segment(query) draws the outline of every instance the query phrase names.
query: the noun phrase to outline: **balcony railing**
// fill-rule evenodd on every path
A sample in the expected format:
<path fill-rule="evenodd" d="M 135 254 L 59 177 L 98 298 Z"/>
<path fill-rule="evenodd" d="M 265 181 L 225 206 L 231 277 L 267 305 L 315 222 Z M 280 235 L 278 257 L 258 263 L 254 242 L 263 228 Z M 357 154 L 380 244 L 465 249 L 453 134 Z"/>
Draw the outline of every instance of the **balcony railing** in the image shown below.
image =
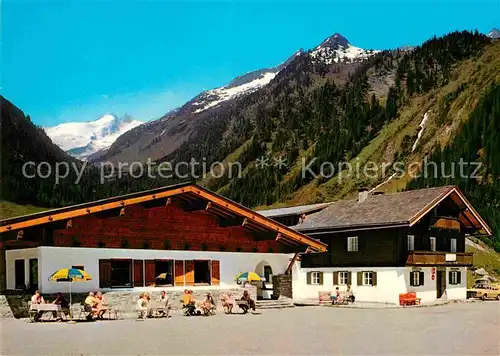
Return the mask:
<path fill-rule="evenodd" d="M 453 230 L 460 231 L 461 227 L 460 220 L 456 218 L 450 217 L 442 217 L 436 216 L 431 219 L 431 227 L 440 229 L 445 230 Z"/>
<path fill-rule="evenodd" d="M 440 252 L 424 251 L 412 251 L 408 253 L 406 265 L 421 265 L 423 266 L 428 265 L 457 266 L 472 266 L 473 262 L 473 253 Z"/>

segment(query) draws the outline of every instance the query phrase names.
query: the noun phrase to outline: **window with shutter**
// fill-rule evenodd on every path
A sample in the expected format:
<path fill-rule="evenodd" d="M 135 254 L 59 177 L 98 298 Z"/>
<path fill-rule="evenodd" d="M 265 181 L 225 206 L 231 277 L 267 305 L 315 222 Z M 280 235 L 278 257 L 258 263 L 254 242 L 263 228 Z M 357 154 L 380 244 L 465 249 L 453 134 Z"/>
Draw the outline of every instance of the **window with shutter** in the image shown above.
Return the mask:
<path fill-rule="evenodd" d="M 418 279 L 419 277 L 418 272 L 412 271 L 410 273 L 410 286 L 418 286 Z"/>
<path fill-rule="evenodd" d="M 219 285 L 220 283 L 220 262 L 217 260 L 212 260 L 211 263 L 211 284 L 214 285 Z"/>
<path fill-rule="evenodd" d="M 308 283 L 314 285 L 318 285 L 322 284 L 322 273 L 320 272 L 314 271 L 316 272 L 310 272 L 310 283 Z"/>
<path fill-rule="evenodd" d="M 354 252 L 358 251 L 358 238 L 357 236 L 353 236 L 351 237 L 347 237 L 347 251 L 350 252 Z"/>
<path fill-rule="evenodd" d="M 459 271 L 450 271 L 449 274 L 449 284 L 452 285 L 456 285 L 461 283 L 461 272 Z"/>
<path fill-rule="evenodd" d="M 410 286 L 423 286 L 424 284 L 424 272 L 420 271 L 413 271 L 411 272 L 410 273 Z"/>
<path fill-rule="evenodd" d="M 362 281 L 364 286 L 373 286 L 373 277 L 375 273 L 376 272 L 363 272 L 363 279 Z"/>
<path fill-rule="evenodd" d="M 338 285 L 347 285 L 348 283 L 348 274 L 350 274 L 346 271 L 340 271 L 342 272 L 338 272 Z"/>

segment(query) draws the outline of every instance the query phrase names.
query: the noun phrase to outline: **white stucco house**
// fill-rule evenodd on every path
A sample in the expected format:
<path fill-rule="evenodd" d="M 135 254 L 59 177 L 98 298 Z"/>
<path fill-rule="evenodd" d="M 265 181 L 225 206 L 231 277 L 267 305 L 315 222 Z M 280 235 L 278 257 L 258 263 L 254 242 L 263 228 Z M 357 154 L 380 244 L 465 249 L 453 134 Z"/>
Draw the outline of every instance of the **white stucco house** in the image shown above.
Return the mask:
<path fill-rule="evenodd" d="M 283 209 L 267 212 L 266 216 L 296 222 L 293 228 L 328 245 L 328 252 L 302 254 L 293 266 L 292 272 L 293 298 L 297 303 L 319 299 L 319 295 L 329 293 L 334 294 L 336 290 L 345 291 L 350 285 L 357 302 L 370 302 L 398 304 L 400 296 L 407 293 L 415 293 L 422 303 L 432 303 L 439 299 L 454 300 L 466 299 L 467 277 L 467 267 L 472 266 L 473 254 L 465 252 L 465 237 L 470 234 L 491 236 L 491 229 L 471 205 L 457 187 L 447 186 L 389 194 L 376 193 L 370 194 L 365 190 L 361 190 L 358 199 L 337 201 L 309 214 L 306 207 L 296 217 L 286 216 Z"/>

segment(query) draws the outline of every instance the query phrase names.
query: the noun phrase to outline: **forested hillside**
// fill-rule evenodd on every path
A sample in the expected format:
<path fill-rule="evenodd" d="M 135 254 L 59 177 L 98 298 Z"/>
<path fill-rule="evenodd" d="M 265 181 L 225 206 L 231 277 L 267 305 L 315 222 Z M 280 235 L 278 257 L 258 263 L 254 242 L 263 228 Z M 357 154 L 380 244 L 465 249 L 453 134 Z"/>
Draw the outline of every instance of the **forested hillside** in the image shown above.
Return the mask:
<path fill-rule="evenodd" d="M 243 175 L 239 180 L 224 173 L 221 178 L 208 177 L 198 180 L 201 184 L 249 207 L 311 203 L 349 197 L 361 186 L 389 191 L 452 183 L 460 186 L 496 231 L 499 227 L 499 161 L 493 152 L 499 152 L 498 85 L 500 78 L 500 43 L 476 32 L 455 32 L 443 37 L 433 38 L 410 51 L 394 50 L 375 53 L 366 50 L 360 60 L 340 59 L 321 61 L 310 51 L 297 56 L 262 89 L 204 112 L 197 122 L 184 123 L 185 114 L 171 113 L 177 117 L 170 123 L 168 114 L 163 120 L 161 127 L 185 138 L 178 148 L 158 161 L 181 162 L 223 162 L 226 166 L 231 162 L 240 162 Z M 27 180 L 19 175 L 23 161 L 27 160 L 56 162 L 72 160 L 59 149 L 11 103 L 2 104 L 2 198 L 15 202 L 56 207 L 172 184 L 182 179 L 147 178 L 114 177 L 101 184 L 98 169 L 90 167 L 78 184 L 74 184 L 77 177 L 73 172 L 57 186 L 53 179 Z M 413 179 L 408 173 L 412 163 L 417 163 L 417 171 L 424 156 L 437 161 L 450 162 L 459 159 L 482 162 L 481 179 L 467 180 L 441 178 Z M 393 177 L 394 169 L 390 167 L 385 176 L 370 177 L 357 176 L 339 180 L 339 170 L 331 171 L 320 165 L 328 161 L 333 168 L 345 163 L 364 165 L 369 162 L 379 164 L 401 162 L 406 172 L 403 176 Z M 324 41 L 335 46 L 347 40 L 338 34 Z M 324 175 L 302 174 L 303 162 L 311 162 L 310 171 Z M 491 240 L 499 248 L 498 235 Z M 194 109 L 193 104 L 186 109 L 190 114 Z M 201 164 L 194 173 L 201 174 Z"/>
<path fill-rule="evenodd" d="M 447 84 L 453 72 L 451 68 L 461 61 L 480 54 L 483 48 L 491 41 L 483 35 L 463 32 L 451 34 L 442 38 L 433 38 L 411 52 L 385 51 L 366 61 L 350 76 L 350 80 L 343 86 L 339 86 L 329 79 L 307 92 L 293 86 L 282 88 L 288 95 L 278 96 L 278 100 L 261 104 L 253 125 L 248 125 L 249 131 L 244 137 L 252 141 L 241 153 L 247 164 L 245 177 L 230 181 L 218 180 L 209 183 L 209 188 L 218 189 L 231 198 L 251 206 L 262 205 L 293 199 L 297 191 L 314 180 L 314 187 L 325 183 L 328 179 L 321 177 L 316 179 L 311 175 L 303 176 L 300 167 L 303 158 L 307 163 L 316 158 L 310 169 L 319 174 L 320 165 L 324 162 L 331 162 L 335 168 L 342 162 L 348 162 L 355 158 L 368 143 L 380 135 L 381 129 L 395 121 L 412 98 Z M 265 155 L 273 163 L 273 158 L 284 156 L 287 161 L 287 167 L 277 167 L 272 164 L 264 168 L 255 166 L 256 159 Z M 375 93 L 372 83 L 395 73 L 394 85 Z M 330 194 L 314 197 L 305 197 L 304 202 L 327 199 Z M 415 133 L 407 138 L 403 150 L 408 150 L 408 144 L 416 137 Z M 324 172 L 323 176 L 328 176 L 328 172 Z"/>
<path fill-rule="evenodd" d="M 493 230 L 497 232 L 496 237 L 500 229 L 500 83 L 496 83 L 491 86 L 474 111 L 470 115 L 469 121 L 463 123 L 451 143 L 443 148 L 438 145 L 430 156 L 429 161 L 438 163 L 437 168 L 430 170 L 428 176 L 423 175 L 410 182 L 407 189 L 412 189 L 453 184 L 459 186 L 466 194 L 478 211 L 487 219 Z M 481 168 L 476 173 L 477 165 L 458 165 L 461 159 L 465 162 L 476 162 L 481 163 Z M 495 238 L 490 241 L 497 251 L 500 251 L 500 239 Z"/>

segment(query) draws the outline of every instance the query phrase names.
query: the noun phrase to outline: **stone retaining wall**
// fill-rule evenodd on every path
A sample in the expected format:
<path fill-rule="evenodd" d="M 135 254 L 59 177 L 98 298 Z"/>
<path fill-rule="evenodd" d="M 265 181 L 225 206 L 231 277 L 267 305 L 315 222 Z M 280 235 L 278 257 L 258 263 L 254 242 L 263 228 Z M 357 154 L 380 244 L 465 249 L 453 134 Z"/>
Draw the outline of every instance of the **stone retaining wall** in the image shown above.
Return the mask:
<path fill-rule="evenodd" d="M 0 317 L 13 317 L 20 318 L 27 317 L 28 307 L 31 295 L 27 294 L 14 294 L 12 295 L 0 295 Z M 125 314 L 135 314 L 135 306 L 141 292 L 123 291 L 117 291 L 115 292 L 107 292 L 103 293 L 106 300 L 114 308 L 121 310 Z M 198 291 L 194 290 L 193 295 L 196 300 L 200 301 L 206 298 L 206 293 L 210 292 L 216 304 L 218 310 L 222 311 L 220 298 L 223 293 L 231 292 L 236 299 L 242 296 L 244 289 L 247 289 L 254 300 L 257 299 L 256 287 L 248 284 L 244 287 L 228 289 L 218 289 Z M 170 304 L 174 312 L 182 309 L 182 303 L 183 291 L 171 292 L 165 289 L 170 300 Z M 80 306 L 88 294 L 74 293 L 72 296 L 72 309 L 75 313 L 80 310 Z M 55 295 L 44 294 L 43 296 L 46 302 L 51 302 L 55 299 Z M 150 292 L 153 300 L 160 298 L 161 288 L 158 291 Z M 69 294 L 64 294 L 66 299 L 69 301 Z"/>

